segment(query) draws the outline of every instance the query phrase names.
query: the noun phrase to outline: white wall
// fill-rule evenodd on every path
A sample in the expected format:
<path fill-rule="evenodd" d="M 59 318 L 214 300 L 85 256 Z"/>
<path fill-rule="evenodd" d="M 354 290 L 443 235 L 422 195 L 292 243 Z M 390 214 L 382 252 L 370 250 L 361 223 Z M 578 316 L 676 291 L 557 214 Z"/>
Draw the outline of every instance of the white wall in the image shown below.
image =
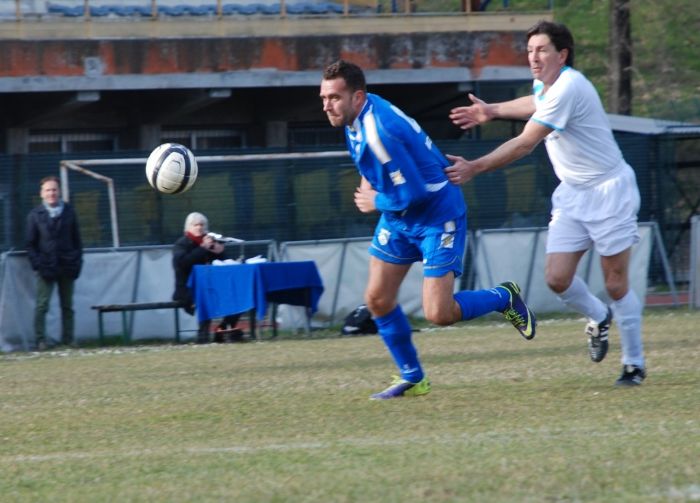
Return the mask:
<path fill-rule="evenodd" d="M 75 284 L 76 341 L 96 340 L 98 336 L 97 313 L 89 306 L 101 304 L 166 301 L 171 298 L 174 285 L 170 246 L 114 250 L 110 249 L 86 251 L 82 274 Z M 523 287 L 525 299 L 536 313 L 557 312 L 567 309 L 549 290 L 544 282 L 544 248 L 546 228 L 533 229 L 504 229 L 477 232 L 474 241 L 475 257 L 470 257 L 475 271 L 474 289 L 489 288 L 508 280 L 517 281 Z M 279 255 L 282 261 L 312 260 L 316 262 L 325 288 L 314 321 L 318 324 L 340 323 L 346 315 L 362 302 L 368 272 L 369 238 L 281 243 Z M 1 351 L 28 350 L 34 346 L 33 319 L 36 279 L 25 253 L 5 253 L 0 264 L 0 347 Z M 138 311 L 127 314 L 133 325 L 132 336 L 133 340 L 161 338 L 172 340 L 175 332 L 173 309 L 150 311 Z M 646 295 L 648 270 L 653 241 L 653 225 L 640 224 L 641 242 L 633 248 L 631 270 L 631 285 L 642 301 Z M 422 265 L 418 262 L 411 269 L 400 290 L 399 301 L 407 315 L 422 318 Z M 588 253 L 581 262 L 578 272 L 588 283 L 595 294 L 606 300 L 598 255 Z M 290 306 L 279 306 L 278 319 L 282 328 L 300 328 L 304 326 L 303 309 Z M 60 317 L 57 294 L 54 294 L 47 320 L 47 336 L 56 341 L 60 340 Z M 121 332 L 121 313 L 106 313 L 104 317 L 106 334 Z M 180 311 L 181 329 L 196 331 L 196 319 Z"/>
<path fill-rule="evenodd" d="M 174 287 L 174 275 L 171 263 L 170 246 L 132 250 L 98 250 L 85 252 L 82 272 L 75 285 L 74 300 L 76 341 L 96 340 L 99 334 L 97 314 L 92 305 L 138 302 L 156 302 L 170 300 Z M 25 253 L 13 253 L 3 256 L 0 278 L 0 347 L 1 351 L 28 350 L 34 347 L 34 314 L 36 278 Z M 173 339 L 175 334 L 173 309 L 129 312 L 127 319 L 133 324 L 133 340 L 152 338 Z M 57 342 L 61 340 L 61 326 L 58 294 L 54 291 L 47 319 L 47 338 Z M 121 313 L 105 313 L 103 319 L 106 335 L 121 333 Z M 181 330 L 196 330 L 196 320 L 181 310 L 180 319 Z"/>

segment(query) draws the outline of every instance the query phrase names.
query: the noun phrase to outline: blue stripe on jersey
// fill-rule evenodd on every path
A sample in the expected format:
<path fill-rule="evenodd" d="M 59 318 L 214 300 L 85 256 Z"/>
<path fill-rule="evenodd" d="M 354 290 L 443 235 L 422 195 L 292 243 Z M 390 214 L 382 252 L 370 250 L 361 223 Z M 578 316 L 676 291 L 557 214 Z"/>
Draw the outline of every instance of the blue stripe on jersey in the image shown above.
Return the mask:
<path fill-rule="evenodd" d="M 544 126 L 557 131 L 563 131 L 564 129 L 547 122 L 536 118 L 531 118 L 533 121 Z"/>

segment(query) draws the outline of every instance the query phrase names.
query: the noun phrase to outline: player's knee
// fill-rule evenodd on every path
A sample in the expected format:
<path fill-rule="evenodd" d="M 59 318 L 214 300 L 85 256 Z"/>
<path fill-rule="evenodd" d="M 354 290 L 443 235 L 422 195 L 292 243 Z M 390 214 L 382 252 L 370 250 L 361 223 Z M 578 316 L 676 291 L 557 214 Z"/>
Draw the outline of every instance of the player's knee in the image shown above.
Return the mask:
<path fill-rule="evenodd" d="M 365 293 L 365 304 L 374 317 L 382 316 L 389 313 L 394 308 L 395 304 L 394 299 L 389 299 L 381 295 L 370 292 Z"/>
<path fill-rule="evenodd" d="M 628 286 L 626 282 L 620 282 L 606 281 L 606 290 L 611 299 L 614 301 L 620 300 L 622 298 L 627 294 L 628 290 Z"/>
<path fill-rule="evenodd" d="M 560 294 L 567 290 L 571 284 L 571 279 L 557 274 L 547 273 L 545 277 L 546 282 L 550 290 L 557 294 Z"/>

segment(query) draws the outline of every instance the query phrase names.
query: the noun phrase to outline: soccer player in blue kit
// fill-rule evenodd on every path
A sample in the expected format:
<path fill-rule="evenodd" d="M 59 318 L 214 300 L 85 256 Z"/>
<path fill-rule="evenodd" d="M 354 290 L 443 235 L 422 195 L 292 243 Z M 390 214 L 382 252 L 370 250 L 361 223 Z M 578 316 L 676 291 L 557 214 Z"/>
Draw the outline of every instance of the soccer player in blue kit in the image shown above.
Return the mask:
<path fill-rule="evenodd" d="M 357 207 L 362 213 L 381 212 L 370 248 L 369 278 L 365 294 L 365 301 L 376 322 L 380 334 L 400 372 L 388 388 L 370 397 L 377 400 L 423 395 L 430 392 L 430 382 L 424 372 L 413 343 L 410 324 L 397 301 L 399 288 L 413 262 L 422 261 L 424 270 L 423 308 L 426 319 L 438 325 L 448 325 L 496 311 L 502 313 L 527 340 L 535 337 L 536 319 L 520 296 L 520 286 L 510 281 L 487 290 L 454 292 L 454 279 L 462 273 L 462 257 L 466 240 L 466 205 L 460 188 L 449 183 L 444 170 L 450 163 L 416 122 L 386 100 L 367 91 L 364 73 L 359 66 L 340 59 L 325 69 L 320 88 L 323 109 L 333 127 L 344 127 L 348 149 L 361 175 L 361 180 L 353 198 Z"/>

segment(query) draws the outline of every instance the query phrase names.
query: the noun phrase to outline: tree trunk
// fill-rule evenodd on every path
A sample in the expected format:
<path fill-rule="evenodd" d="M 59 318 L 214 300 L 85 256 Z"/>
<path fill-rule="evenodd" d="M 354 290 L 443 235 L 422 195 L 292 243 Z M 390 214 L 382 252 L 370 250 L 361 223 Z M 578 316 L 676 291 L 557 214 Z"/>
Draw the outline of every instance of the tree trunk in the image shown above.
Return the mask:
<path fill-rule="evenodd" d="M 632 59 L 632 47 L 630 23 L 630 0 L 610 0 L 610 28 L 609 32 L 610 52 L 610 83 L 608 108 L 611 113 L 630 115 L 632 111 L 632 92 L 631 81 Z"/>

